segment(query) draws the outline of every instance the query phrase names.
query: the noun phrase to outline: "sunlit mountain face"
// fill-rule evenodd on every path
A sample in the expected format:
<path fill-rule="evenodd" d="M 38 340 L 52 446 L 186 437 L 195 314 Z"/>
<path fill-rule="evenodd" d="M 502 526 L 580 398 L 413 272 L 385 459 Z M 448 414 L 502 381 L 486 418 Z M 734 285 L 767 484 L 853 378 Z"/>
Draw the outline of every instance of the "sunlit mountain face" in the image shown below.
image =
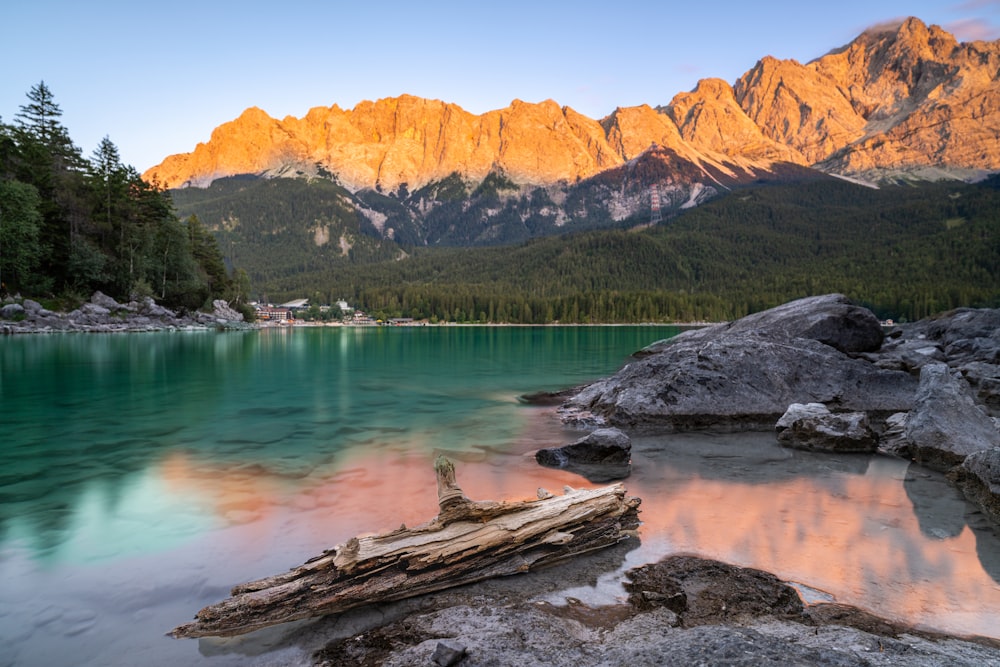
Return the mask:
<path fill-rule="evenodd" d="M 399 196 L 455 176 L 477 185 L 490 173 L 502 173 L 520 187 L 532 188 L 575 183 L 627 164 L 655 146 L 671 150 L 689 173 L 682 178 L 686 184 L 755 178 L 788 165 L 815 168 L 827 173 L 872 181 L 905 179 L 970 178 L 1000 169 L 1000 91 L 994 77 L 1000 62 L 1000 42 L 961 43 L 944 30 L 915 18 L 873 30 L 807 64 L 762 55 L 757 64 L 733 83 L 707 78 L 692 91 L 679 93 L 666 105 L 619 108 L 603 119 L 591 119 L 551 100 L 535 104 L 516 100 L 508 107 L 476 116 L 451 103 L 405 95 L 361 103 L 352 109 L 316 107 L 301 118 L 274 119 L 259 108 L 249 108 L 238 118 L 215 129 L 210 140 L 188 153 L 173 154 L 143 176 L 168 188 L 205 187 L 218 178 L 242 174 L 331 178 L 352 192 L 371 190 Z"/>

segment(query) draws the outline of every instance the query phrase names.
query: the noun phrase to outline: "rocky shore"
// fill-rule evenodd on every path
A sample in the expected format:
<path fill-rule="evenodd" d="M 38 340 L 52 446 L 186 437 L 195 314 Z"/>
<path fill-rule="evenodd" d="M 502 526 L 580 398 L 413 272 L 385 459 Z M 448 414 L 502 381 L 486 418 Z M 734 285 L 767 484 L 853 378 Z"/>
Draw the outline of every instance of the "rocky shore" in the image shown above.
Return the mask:
<path fill-rule="evenodd" d="M 0 306 L 0 334 L 87 332 L 91 333 L 142 332 L 177 330 L 231 329 L 251 328 L 242 315 L 234 310 L 223 300 L 214 300 L 212 313 L 200 312 L 179 313 L 156 304 L 152 298 L 146 297 L 122 303 L 98 291 L 84 304 L 68 313 L 61 313 L 48 310 L 35 300 L 7 297 Z"/>
<path fill-rule="evenodd" d="M 854 304 L 840 294 L 805 298 L 731 322 L 694 330 L 648 346 L 616 374 L 567 393 L 559 411 L 565 422 L 588 427 L 616 427 L 630 432 L 665 433 L 689 430 L 775 430 L 779 441 L 790 447 L 850 452 L 878 452 L 903 457 L 946 474 L 995 522 L 1000 516 L 1000 310 L 994 309 L 959 309 L 910 324 L 884 328 L 870 311 Z"/>
<path fill-rule="evenodd" d="M 567 447 L 539 452 L 538 462 L 616 479 L 628 474 L 617 452 L 628 451 L 627 433 L 656 434 L 690 430 L 729 431 L 769 429 L 784 446 L 825 451 L 869 452 L 902 457 L 946 473 L 994 521 L 1000 519 L 1000 435 L 994 414 L 1000 407 L 1000 310 L 962 309 L 909 325 L 885 328 L 871 312 L 836 294 L 804 299 L 733 322 L 688 332 L 650 346 L 612 377 L 565 392 L 559 412 L 566 423 L 595 430 L 602 441 L 581 440 Z M 694 665 L 1000 665 L 1000 641 L 987 638 L 958 638 L 898 624 L 856 608 L 835 604 L 804 604 L 800 593 L 770 574 L 689 556 L 676 556 L 629 571 L 623 584 L 629 595 L 626 603 L 600 607 L 551 604 L 540 591 L 563 590 L 574 577 L 593 578 L 615 566 L 599 563 L 606 555 L 569 563 L 551 571 L 482 584 L 421 599 L 420 607 L 380 610 L 381 618 L 365 627 L 354 626 L 315 654 L 316 664 L 403 665 Z M 605 440 L 615 443 L 615 456 L 609 460 Z"/>
<path fill-rule="evenodd" d="M 596 579 L 602 571 L 613 570 L 629 547 L 623 546 L 530 575 L 493 580 L 364 613 L 323 620 L 297 635 L 304 645 L 321 636 L 336 635 L 314 654 L 314 664 L 329 667 L 349 664 L 373 666 L 452 665 L 483 667 L 487 665 L 545 665 L 550 667 L 692 665 L 756 666 L 760 665 L 857 666 L 902 665 L 924 667 L 947 665 L 975 667 L 1000 664 L 1000 643 L 986 639 L 959 639 L 894 623 L 849 606 L 834 604 L 804 605 L 798 592 L 769 573 L 680 554 L 627 572 L 627 600 L 610 606 L 592 606 L 572 598 L 567 605 L 550 602 L 545 593 Z"/>
<path fill-rule="evenodd" d="M 592 431 L 573 444 L 539 453 L 538 463 L 566 468 L 592 480 L 619 479 L 629 477 L 630 435 L 704 431 L 770 430 L 784 447 L 895 456 L 941 471 L 1000 528 L 1000 310 L 961 309 L 912 324 L 884 328 L 871 312 L 835 294 L 793 302 L 731 323 L 704 327 L 648 346 L 615 375 L 540 401 L 558 401 L 558 413 L 566 423 Z M 855 607 L 812 601 L 809 592 L 764 572 L 680 553 L 627 571 L 621 583 L 623 593 L 614 604 L 595 605 L 564 597 L 569 588 L 592 585 L 621 568 L 634 539 L 582 556 L 542 571 L 490 580 L 396 602 L 373 605 L 297 626 L 291 623 L 246 645 L 203 639 L 202 653 L 248 652 L 249 656 L 292 647 L 299 657 L 276 657 L 266 664 L 327 665 L 619 665 L 976 665 L 1000 665 L 1000 642 L 993 638 L 953 637 L 883 619 Z M 178 314 L 143 298 L 123 305 L 98 292 L 78 309 L 66 314 L 52 313 L 33 300 L 6 300 L 0 309 L 0 333 L 105 332 L 245 328 L 242 318 L 218 300 L 213 313 Z"/>

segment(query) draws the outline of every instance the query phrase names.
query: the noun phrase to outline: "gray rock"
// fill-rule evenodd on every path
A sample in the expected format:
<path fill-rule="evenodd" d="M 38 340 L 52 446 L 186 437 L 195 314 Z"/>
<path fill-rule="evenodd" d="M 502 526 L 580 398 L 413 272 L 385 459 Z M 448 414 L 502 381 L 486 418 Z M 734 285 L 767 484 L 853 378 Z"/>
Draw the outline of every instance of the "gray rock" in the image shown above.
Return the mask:
<path fill-rule="evenodd" d="M 970 368 L 979 363 L 995 366 L 1000 364 L 1000 309 L 979 309 L 961 308 L 925 319 L 902 328 L 906 338 L 938 346 L 943 350 L 944 360 L 953 368 Z M 977 378 L 967 374 L 967 378 L 973 387 L 977 387 Z"/>
<path fill-rule="evenodd" d="M 765 331 L 774 337 L 812 339 L 846 353 L 861 353 L 879 350 L 884 338 L 884 333 L 880 323 L 871 311 L 854 304 L 842 294 L 830 294 L 796 300 L 771 309 L 752 314 L 730 323 L 717 325 L 683 333 L 673 339 L 651 346 L 647 350 L 653 352 L 658 351 L 657 346 L 668 345 L 672 342 L 687 339 L 714 339 L 724 334 Z"/>
<path fill-rule="evenodd" d="M 583 476 L 593 482 L 604 482 L 627 477 L 630 473 L 631 440 L 625 433 L 615 427 L 596 430 L 584 437 L 570 444 L 561 447 L 540 449 L 536 454 L 536 461 L 541 465 L 569 470 Z"/>
<path fill-rule="evenodd" d="M 937 667 L 942 664 L 975 667 L 1000 664 L 1000 649 L 963 640 L 926 633 L 845 605 L 823 604 L 804 607 L 793 589 L 768 573 L 690 557 L 678 557 L 629 572 L 631 590 L 628 602 L 600 607 L 569 599 L 562 605 L 537 598 L 545 580 L 518 578 L 519 586 L 494 580 L 433 596 L 422 606 L 411 606 L 409 612 L 399 612 L 391 605 L 380 609 L 378 626 L 355 635 L 336 635 L 315 656 L 317 666 L 377 664 L 388 667 L 433 664 L 432 657 L 446 637 L 468 649 L 461 664 L 470 667 L 493 665 L 545 665 L 549 667 L 579 667 L 583 665 L 677 666 L 702 665 L 888 666 Z M 662 598 L 683 609 L 679 614 L 656 602 Z M 678 590 L 684 596 L 682 605 L 675 599 Z"/>
<path fill-rule="evenodd" d="M 213 301 L 213 317 L 219 320 L 238 322 L 244 321 L 243 315 L 230 307 L 228 303 L 224 300 L 219 299 Z"/>
<path fill-rule="evenodd" d="M 884 424 L 884 429 L 878 440 L 879 450 L 886 454 L 903 458 L 910 458 L 908 442 L 905 435 L 906 423 L 909 413 L 902 412 L 893 414 L 886 418 Z"/>
<path fill-rule="evenodd" d="M 90 302 L 108 309 L 110 311 L 114 311 L 119 309 L 121 305 L 111 297 L 104 294 L 100 291 L 96 291 L 91 297 Z"/>
<path fill-rule="evenodd" d="M 983 512 L 995 522 L 1000 524 L 1000 447 L 975 452 L 967 456 L 962 463 L 949 474 L 949 479 L 955 483 L 969 500 L 981 508 Z"/>
<path fill-rule="evenodd" d="M 821 403 L 800 404 L 796 403 L 789 406 L 786 412 L 775 425 L 778 440 L 785 446 L 808 450 L 839 452 L 874 452 L 877 448 L 877 437 L 869 424 L 867 416 L 864 412 L 832 413 Z"/>
<path fill-rule="evenodd" d="M 68 320 L 48 311 L 44 311 L 44 313 L 37 313 L 32 316 L 32 326 L 43 329 L 57 331 L 65 330 L 71 328 L 71 324 Z"/>
<path fill-rule="evenodd" d="M 799 618 L 805 609 L 798 593 L 771 573 L 692 556 L 678 555 L 630 570 L 627 574 L 629 581 L 624 584 L 630 595 L 629 600 L 637 609 L 648 610 L 661 604 L 679 615 L 683 626 L 689 627 L 727 622 L 742 622 L 764 615 L 785 618 Z"/>
<path fill-rule="evenodd" d="M 148 317 L 155 318 L 173 319 L 177 316 L 174 312 L 155 303 L 153 299 L 147 296 L 136 303 L 136 312 Z"/>
<path fill-rule="evenodd" d="M 981 361 L 971 361 L 958 367 L 959 371 L 975 392 L 977 401 L 995 413 L 1000 412 L 1000 364 L 989 363 Z"/>
<path fill-rule="evenodd" d="M 957 376 L 944 364 L 931 364 L 921 369 L 919 387 L 913 407 L 908 417 L 905 432 L 911 456 L 920 464 L 946 472 L 963 461 L 970 454 L 1000 445 L 1000 436 L 988 415 L 975 403 L 970 387 L 965 380 Z"/>
<path fill-rule="evenodd" d="M 828 345 L 806 338 L 788 338 L 785 333 L 766 330 L 733 332 L 715 327 L 713 335 L 679 336 L 659 351 L 629 364 L 611 377 L 587 385 L 565 402 L 559 411 L 566 422 L 604 423 L 626 429 L 650 433 L 700 429 L 739 430 L 770 430 L 791 403 L 823 403 L 832 409 L 883 414 L 910 410 L 917 386 L 916 378 L 905 372 L 880 369 L 868 361 L 853 358 Z"/>
<path fill-rule="evenodd" d="M 78 312 L 89 321 L 94 322 L 105 322 L 112 312 L 106 307 L 93 302 L 89 302 L 81 305 L 77 312 Z"/>
<path fill-rule="evenodd" d="M 932 363 L 939 363 L 946 360 L 945 352 L 940 345 L 921 338 L 896 338 L 889 340 L 876 352 L 859 355 L 864 359 L 869 360 L 880 368 L 891 370 L 900 370 L 908 372 L 917 372 L 925 365 Z"/>
<path fill-rule="evenodd" d="M 963 340 L 978 339 L 989 339 L 1000 342 L 1000 309 L 981 309 L 961 308 L 928 318 L 919 322 L 915 328 L 918 333 L 931 340 L 938 341 L 947 348 Z M 954 351 L 958 351 L 969 346 L 963 343 L 957 345 Z"/>
<path fill-rule="evenodd" d="M 171 310 L 158 305 L 149 297 L 127 304 L 121 304 L 99 291 L 94 293 L 89 302 L 66 314 L 55 313 L 45 309 L 37 302 L 25 299 L 23 304 L 7 304 L 4 310 L 0 310 L 0 317 L 6 320 L 0 333 L 11 334 L 62 331 L 105 333 L 120 332 L 138 332 L 182 329 L 250 329 L 253 325 L 242 322 L 242 315 L 225 307 L 223 313 L 227 319 L 220 318 L 217 314 L 196 313 L 191 316 L 179 316 Z"/>
<path fill-rule="evenodd" d="M 30 316 L 45 310 L 41 304 L 33 300 L 29 299 L 25 299 L 22 303 L 24 309 L 26 313 Z"/>
<path fill-rule="evenodd" d="M 446 639 L 438 642 L 434 652 L 431 657 L 433 663 L 442 667 L 451 667 L 457 664 L 465 657 L 467 649 L 466 646 L 457 641 L 450 639 Z"/>

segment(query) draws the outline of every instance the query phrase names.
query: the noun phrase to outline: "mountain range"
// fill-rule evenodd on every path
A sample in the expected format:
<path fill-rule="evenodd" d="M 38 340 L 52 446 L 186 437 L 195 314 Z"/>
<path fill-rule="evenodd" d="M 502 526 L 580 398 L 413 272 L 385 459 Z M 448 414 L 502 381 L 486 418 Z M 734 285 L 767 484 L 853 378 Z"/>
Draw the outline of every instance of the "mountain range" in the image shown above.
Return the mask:
<path fill-rule="evenodd" d="M 284 175 L 332 175 L 351 192 L 371 187 L 386 193 L 418 189 L 456 173 L 466 180 L 478 181 L 499 170 L 516 184 L 536 186 L 576 182 L 629 164 L 651 149 L 666 149 L 672 161 L 687 163 L 708 186 L 753 180 L 782 162 L 828 173 L 873 181 L 906 177 L 974 177 L 1000 168 L 1000 41 L 961 43 L 944 30 L 911 17 L 897 26 L 872 28 L 848 44 L 806 64 L 765 56 L 733 84 L 717 79 L 702 79 L 693 91 L 675 95 L 668 105 L 620 108 L 596 121 L 549 100 L 537 104 L 515 100 L 509 107 L 476 116 L 453 104 L 406 95 L 361 103 L 349 110 L 333 107 L 312 109 L 302 118 L 274 119 L 258 108 L 249 108 L 238 118 L 219 127 L 190 153 L 170 156 L 143 176 L 168 188 L 207 186 L 216 179 L 237 174 Z"/>
<path fill-rule="evenodd" d="M 215 129 L 210 139 L 189 153 L 170 156 L 142 176 L 169 189 L 180 215 L 196 215 L 214 232 L 231 265 L 246 265 L 257 286 L 341 264 L 401 259 L 422 246 L 505 246 L 537 237 L 606 228 L 633 228 L 672 218 L 724 194 L 758 184 L 807 183 L 834 179 L 879 187 L 945 180 L 974 182 L 1000 169 L 1000 41 L 961 43 L 944 30 L 911 17 L 895 25 L 873 28 L 808 64 L 765 57 L 732 84 L 719 79 L 702 79 L 693 91 L 677 94 L 667 105 L 620 108 L 597 121 L 550 100 L 539 103 L 516 101 L 506 108 L 476 116 L 453 104 L 406 95 L 357 104 L 353 109 L 313 108 L 302 118 L 275 119 L 255 107 Z M 837 197 L 858 198 L 839 188 Z"/>

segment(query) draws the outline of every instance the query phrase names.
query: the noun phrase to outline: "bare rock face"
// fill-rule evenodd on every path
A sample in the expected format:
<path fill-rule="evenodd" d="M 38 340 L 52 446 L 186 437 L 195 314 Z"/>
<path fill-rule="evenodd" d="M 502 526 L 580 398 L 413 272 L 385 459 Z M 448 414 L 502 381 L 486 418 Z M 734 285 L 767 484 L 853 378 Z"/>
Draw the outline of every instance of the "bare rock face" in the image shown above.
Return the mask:
<path fill-rule="evenodd" d="M 791 403 L 822 403 L 834 410 L 886 414 L 910 410 L 916 390 L 917 380 L 906 372 L 883 369 L 846 353 L 850 350 L 869 349 L 882 335 L 877 321 L 871 313 L 848 302 L 839 294 L 800 300 L 729 323 L 688 332 L 646 348 L 642 357 L 610 377 L 585 386 L 563 404 L 561 412 L 565 421 L 614 426 L 643 432 L 665 432 L 700 429 L 771 429 Z"/>
<path fill-rule="evenodd" d="M 791 404 L 775 426 L 778 440 L 784 445 L 795 448 L 816 451 L 872 453 L 877 449 L 878 440 L 870 425 L 866 414 L 862 412 L 832 413 L 822 404 L 817 403 L 803 404 Z"/>
<path fill-rule="evenodd" d="M 897 27 L 866 32 L 845 48 L 816 60 L 815 69 L 836 83 L 865 120 L 864 136 L 826 158 L 822 168 L 841 173 L 860 174 L 871 171 L 915 171 L 921 167 L 952 165 L 972 169 L 994 170 L 1000 155 L 1000 88 L 996 76 L 1000 61 L 1000 41 L 960 43 L 938 26 L 928 26 L 912 17 Z"/>
<path fill-rule="evenodd" d="M 962 463 L 965 458 L 977 452 L 1000 446 L 1000 435 L 991 419 L 975 402 L 967 382 L 953 374 L 946 364 L 929 364 L 920 370 L 920 382 L 914 406 L 906 421 L 905 435 L 911 456 L 919 463 L 945 472 Z"/>
<path fill-rule="evenodd" d="M 405 183 L 411 190 L 456 173 L 470 181 L 479 181 L 492 170 L 501 170 L 518 184 L 547 185 L 585 179 L 626 164 L 656 144 L 709 172 L 730 176 L 785 163 L 814 167 L 829 173 L 877 178 L 898 176 L 971 178 L 1000 167 L 1000 41 L 960 43 L 942 29 L 911 18 L 894 27 L 868 31 L 847 45 L 806 64 L 766 56 L 732 85 L 717 79 L 704 79 L 693 92 L 679 94 L 662 110 L 645 105 L 618 109 L 598 122 L 550 100 L 535 104 L 514 100 L 509 107 L 476 116 L 453 104 L 405 95 L 360 103 L 353 109 L 315 107 L 302 118 L 275 119 L 255 107 L 215 129 L 210 140 L 186 154 L 172 155 L 142 175 L 166 187 L 206 186 L 219 177 L 249 173 L 270 176 L 332 174 L 349 189 L 376 188 L 394 191 Z"/>
<path fill-rule="evenodd" d="M 737 623 L 761 616 L 796 618 L 802 614 L 804 607 L 798 593 L 771 573 L 692 556 L 678 555 L 630 570 L 627 574 L 630 580 L 624 584 L 631 604 L 642 611 L 663 606 L 678 614 L 680 623 L 687 627 L 730 622 Z"/>
<path fill-rule="evenodd" d="M 988 449 L 976 452 L 967 456 L 963 462 L 949 474 L 949 478 L 960 488 L 968 499 L 982 509 L 984 513 L 1000 525 L 1000 446 Z"/>
<path fill-rule="evenodd" d="M 766 135 L 761 127 L 748 116 L 737 100 L 733 89 L 728 83 L 720 79 L 702 79 L 694 91 L 676 95 L 664 111 L 677 126 L 683 139 L 698 149 L 718 152 L 734 158 L 743 157 L 753 160 L 781 161 L 804 165 L 808 164 L 808 158 L 797 150 Z"/>
<path fill-rule="evenodd" d="M 315 173 L 317 163 L 336 175 L 350 189 L 375 188 L 394 190 L 402 184 L 415 188 L 457 172 L 470 179 L 481 179 L 497 167 L 515 181 L 542 184 L 587 177 L 624 162 L 623 157 L 609 147 L 602 125 L 550 100 L 535 105 L 516 100 L 507 108 L 476 116 L 452 104 L 405 95 L 361 103 L 351 110 L 314 108 L 302 119 L 274 120 L 258 109 L 249 109 L 237 120 L 217 128 L 208 144 L 199 144 L 192 154 L 172 156 L 143 175 L 168 187 L 205 186 L 221 176 L 245 173 L 280 175 L 284 173 Z"/>
<path fill-rule="evenodd" d="M 818 162 L 837 150 L 863 136 L 865 120 L 853 107 L 851 102 L 830 78 L 812 67 L 804 66 L 793 60 L 780 61 L 767 56 L 736 82 L 734 87 L 736 99 L 749 117 L 768 137 L 799 152 L 808 164 Z"/>
<path fill-rule="evenodd" d="M 536 461 L 543 466 L 565 469 L 580 474 L 592 482 L 601 483 L 624 478 L 630 474 L 631 440 L 625 433 L 615 427 L 596 430 L 572 443 L 561 447 L 540 449 L 536 454 Z"/>
<path fill-rule="evenodd" d="M 1000 414 L 1000 309 L 981 309 L 961 308 L 923 322 L 919 333 L 940 347 L 950 367 L 960 372 L 963 377 L 972 387 L 978 401 L 994 414 Z"/>
<path fill-rule="evenodd" d="M 838 293 L 795 300 L 770 309 L 749 315 L 736 321 L 685 332 L 674 338 L 651 345 L 644 349 L 642 355 L 655 353 L 679 341 L 708 340 L 727 334 L 760 332 L 764 331 L 783 337 L 812 339 L 846 353 L 859 353 L 877 351 L 883 342 L 884 334 L 880 323 L 871 311 L 852 303 L 846 296 Z"/>

